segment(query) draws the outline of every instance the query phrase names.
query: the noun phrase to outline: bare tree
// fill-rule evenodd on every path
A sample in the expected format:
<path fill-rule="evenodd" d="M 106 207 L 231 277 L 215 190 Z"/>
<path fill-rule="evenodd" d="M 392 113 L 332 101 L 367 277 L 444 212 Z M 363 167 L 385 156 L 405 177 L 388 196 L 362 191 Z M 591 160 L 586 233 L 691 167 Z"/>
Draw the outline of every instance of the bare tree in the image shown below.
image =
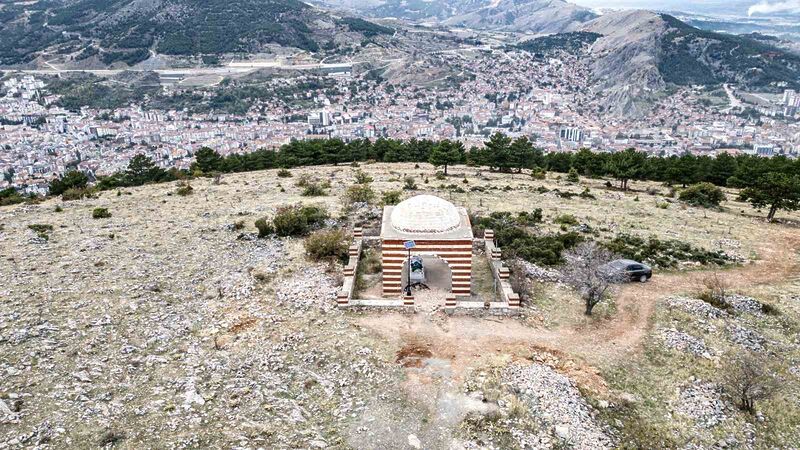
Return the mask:
<path fill-rule="evenodd" d="M 721 277 L 717 271 L 714 271 L 702 281 L 710 297 L 721 302 L 726 302 L 728 294 L 728 283 Z"/>
<path fill-rule="evenodd" d="M 624 280 L 624 273 L 608 269 L 604 266 L 615 259 L 615 255 L 611 252 L 594 242 L 583 242 L 564 253 L 565 264 L 562 270 L 563 281 L 572 287 L 580 293 L 585 302 L 585 315 L 591 315 L 593 308 L 607 296 L 613 285 Z"/>
<path fill-rule="evenodd" d="M 723 388 L 735 399 L 742 410 L 754 414 L 756 401 L 766 400 L 774 395 L 780 387 L 779 381 L 770 370 L 767 358 L 751 352 L 749 352 L 729 360 L 722 376 Z"/>

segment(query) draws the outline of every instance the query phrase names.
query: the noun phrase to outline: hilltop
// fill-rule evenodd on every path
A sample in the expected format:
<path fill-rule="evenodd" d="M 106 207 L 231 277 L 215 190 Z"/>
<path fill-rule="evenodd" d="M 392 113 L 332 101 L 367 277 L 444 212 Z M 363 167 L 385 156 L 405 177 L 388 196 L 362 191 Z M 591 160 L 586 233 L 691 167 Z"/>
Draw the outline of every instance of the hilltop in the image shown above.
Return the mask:
<path fill-rule="evenodd" d="M 532 204 L 543 211 L 536 233 L 575 232 L 601 241 L 623 233 L 680 241 L 702 249 L 723 249 L 743 263 L 719 268 L 690 262 L 657 273 L 650 283 L 626 285 L 588 319 L 577 294 L 552 278 L 553 268 L 521 271 L 530 286 L 521 317 L 447 316 L 438 305 L 422 305 L 415 314 L 371 310 L 349 311 L 335 308 L 335 294 L 342 265 L 314 263 L 305 255 L 302 238 L 256 237 L 255 219 L 273 216 L 279 206 L 296 203 L 325 206 L 331 215 L 325 227 L 375 223 L 378 205 L 344 209 L 343 196 L 357 175 L 357 168 L 326 166 L 291 169 L 291 177 L 273 170 L 191 179 L 192 192 L 179 196 L 183 181 L 101 192 L 98 197 L 74 201 L 55 200 L 0 208 L 0 279 L 0 347 L 3 382 L 0 388 L 0 443 L 18 447 L 165 447 L 450 448 L 560 448 L 568 442 L 579 448 L 727 446 L 786 448 L 799 440 L 800 349 L 796 340 L 800 313 L 797 213 L 781 214 L 783 223 L 768 224 L 730 189 L 720 210 L 684 206 L 661 184 L 636 181 L 628 193 L 607 187 L 604 179 L 568 181 L 552 174 L 543 179 L 456 166 L 441 180 L 428 164 L 363 164 L 376 193 L 401 189 L 403 196 L 433 193 L 482 216 L 497 211 L 532 213 Z M 721 381 L 729 357 L 749 352 L 760 355 L 782 383 L 781 394 L 758 402 L 756 415 L 740 411 Z M 715 272 L 730 285 L 727 302 L 703 302 L 704 279 Z M 324 196 L 303 197 L 302 179 L 330 184 Z M 92 219 L 95 208 L 106 208 L 111 217 Z M 403 191 L 406 175 L 417 187 Z"/>

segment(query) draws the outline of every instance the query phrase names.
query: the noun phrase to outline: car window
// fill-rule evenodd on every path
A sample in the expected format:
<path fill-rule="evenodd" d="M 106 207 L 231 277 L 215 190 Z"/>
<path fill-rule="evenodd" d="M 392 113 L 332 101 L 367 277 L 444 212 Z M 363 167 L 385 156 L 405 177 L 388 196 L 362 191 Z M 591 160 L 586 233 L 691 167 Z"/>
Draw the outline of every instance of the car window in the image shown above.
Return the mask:
<path fill-rule="evenodd" d="M 628 270 L 641 270 L 644 268 L 640 265 L 630 265 L 629 267 L 628 265 Z"/>

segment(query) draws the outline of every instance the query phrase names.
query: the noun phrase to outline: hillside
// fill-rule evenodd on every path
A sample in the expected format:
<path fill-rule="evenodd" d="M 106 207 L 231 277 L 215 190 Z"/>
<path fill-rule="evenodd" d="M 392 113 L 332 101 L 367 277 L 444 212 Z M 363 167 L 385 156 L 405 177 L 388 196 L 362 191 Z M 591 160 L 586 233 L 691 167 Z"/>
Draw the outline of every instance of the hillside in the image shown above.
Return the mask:
<path fill-rule="evenodd" d="M 146 60 L 154 53 L 170 55 L 190 55 L 236 53 L 254 53 L 263 51 L 271 44 L 315 52 L 322 46 L 335 48 L 334 37 L 350 34 L 356 39 L 394 33 L 391 29 L 356 18 L 336 17 L 297 0 L 146 0 L 78 0 L 71 2 L 46 2 L 6 5 L 0 14 L 4 39 L 0 40 L 0 65 L 24 64 L 46 54 L 50 56 L 67 55 L 74 60 L 96 59 L 106 65 L 120 62 L 130 65 Z"/>
<path fill-rule="evenodd" d="M 661 39 L 659 69 L 665 81 L 679 85 L 727 83 L 735 83 L 748 88 L 776 88 L 778 83 L 784 83 L 791 88 L 800 88 L 800 56 L 774 46 L 767 41 L 747 36 L 739 36 L 705 31 L 688 25 L 669 15 L 660 15 L 668 29 Z"/>
<path fill-rule="evenodd" d="M 335 299 L 343 265 L 314 263 L 305 254 L 302 238 L 257 237 L 254 222 L 288 204 L 324 205 L 332 215 L 326 226 L 347 225 L 380 217 L 378 205 L 343 210 L 343 193 L 353 185 L 357 169 L 340 165 L 290 169 L 292 176 L 281 178 L 274 169 L 190 180 L 194 193 L 179 197 L 176 182 L 101 192 L 94 198 L 0 207 L 0 350 L 3 381 L 0 393 L 0 442 L 10 448 L 348 448 L 369 449 L 536 448 L 540 449 L 687 448 L 792 448 L 800 439 L 800 347 L 796 339 L 800 318 L 797 213 L 781 213 L 782 223 L 768 223 L 730 190 L 721 210 L 682 206 L 661 183 L 635 182 L 630 193 L 605 187 L 605 180 L 584 178 L 574 184 L 551 174 L 542 180 L 462 166 L 451 167 L 451 176 L 436 181 L 430 164 L 362 164 L 376 193 L 403 189 L 403 174 L 414 178 L 420 187 L 402 192 L 402 198 L 429 192 L 482 215 L 497 211 L 532 213 L 532 204 L 543 210 L 537 232 L 560 232 L 559 216 L 571 215 L 581 224 L 567 226 L 589 239 L 602 239 L 624 233 L 679 240 L 701 248 L 726 250 L 752 261 L 716 272 L 730 284 L 730 305 L 697 299 L 714 267 L 688 265 L 669 271 L 657 271 L 650 283 L 628 283 L 586 318 L 579 294 L 546 276 L 553 271 L 518 269 L 531 285 L 520 317 L 446 315 L 434 297 L 422 304 L 424 290 L 414 291 L 420 302 L 415 312 L 336 309 Z M 731 356 L 756 353 L 782 382 L 779 394 L 757 402 L 755 415 L 740 410 L 722 382 Z M 328 196 L 303 197 L 302 176 L 329 181 Z M 107 208 L 112 217 L 92 219 L 94 208 Z M 476 266 L 476 281 L 486 275 Z M 475 260 L 486 261 L 478 249 Z"/>
<path fill-rule="evenodd" d="M 573 30 L 581 24 L 597 17 L 591 10 L 560 0 L 501 0 L 478 9 L 454 16 L 443 21 L 445 25 L 479 29 L 533 33 L 556 33 Z"/>
<path fill-rule="evenodd" d="M 347 10 L 370 17 L 388 17 L 414 21 L 439 21 L 475 10 L 489 5 L 492 1 L 486 0 L 445 0 L 439 1 L 417 0 L 318 0 L 314 2 L 328 7 Z"/>
<path fill-rule="evenodd" d="M 690 26 L 671 16 L 640 10 L 611 12 L 580 25 L 577 32 L 567 32 L 533 39 L 520 44 L 519 48 L 536 53 L 560 51 L 582 52 L 591 69 L 591 86 L 598 94 L 608 112 L 632 116 L 646 112 L 663 93 L 668 86 L 713 85 L 728 83 L 747 89 L 781 92 L 783 88 L 800 88 L 800 56 L 791 52 L 772 45 L 773 41 L 756 36 L 740 36 L 710 32 Z"/>

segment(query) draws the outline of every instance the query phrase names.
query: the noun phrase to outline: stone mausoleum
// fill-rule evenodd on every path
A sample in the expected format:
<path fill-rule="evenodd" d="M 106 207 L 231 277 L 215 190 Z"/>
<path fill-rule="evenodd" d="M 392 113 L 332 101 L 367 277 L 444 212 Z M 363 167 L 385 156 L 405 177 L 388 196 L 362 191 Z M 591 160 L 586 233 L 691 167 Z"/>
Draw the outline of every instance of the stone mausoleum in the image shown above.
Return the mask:
<path fill-rule="evenodd" d="M 383 297 L 400 298 L 408 281 L 404 275 L 404 268 L 409 256 L 408 250 L 403 246 L 406 241 L 414 241 L 415 246 L 411 250 L 411 255 L 423 257 L 434 256 L 442 260 L 448 265 L 451 275 L 452 294 L 459 297 L 470 297 L 471 290 L 473 234 L 468 214 L 466 210 L 438 197 L 430 195 L 418 195 L 393 206 L 384 207 L 381 231 L 383 277 Z"/>

